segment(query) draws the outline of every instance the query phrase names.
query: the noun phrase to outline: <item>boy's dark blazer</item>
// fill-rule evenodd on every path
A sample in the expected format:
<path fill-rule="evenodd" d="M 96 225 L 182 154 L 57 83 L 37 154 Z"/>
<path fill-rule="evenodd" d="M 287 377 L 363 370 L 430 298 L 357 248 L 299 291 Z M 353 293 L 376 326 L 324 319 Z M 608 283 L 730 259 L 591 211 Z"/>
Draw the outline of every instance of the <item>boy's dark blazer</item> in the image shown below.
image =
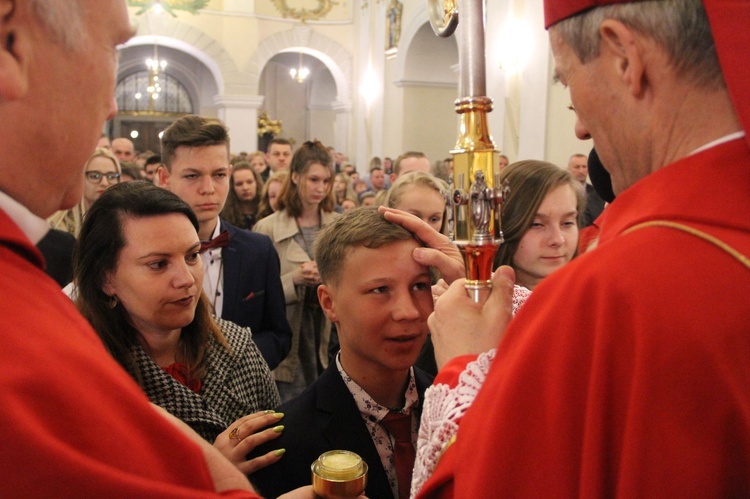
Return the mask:
<path fill-rule="evenodd" d="M 274 449 L 285 448 L 286 452 L 278 462 L 251 475 L 250 479 L 265 497 L 274 497 L 299 487 L 311 484 L 311 464 L 324 451 L 340 449 L 349 450 L 361 456 L 368 465 L 368 482 L 365 495 L 370 498 L 391 498 L 393 495 L 378 453 L 352 396 L 340 375 L 335 362 L 332 362 L 319 378 L 297 397 L 277 409 L 285 415 L 279 424 L 285 425 L 280 437 L 255 450 L 251 456 L 257 456 Z M 418 368 L 414 368 L 420 403 L 416 416 L 419 423 L 424 392 L 434 378 Z"/>
<path fill-rule="evenodd" d="M 286 305 L 280 277 L 280 264 L 278 255 L 271 241 L 267 236 L 235 227 L 222 219 L 220 230 L 229 232 L 230 239 L 228 247 L 222 249 L 223 273 L 223 304 L 221 318 L 242 326 L 251 328 L 253 339 L 270 368 L 274 369 L 287 355 L 291 348 L 292 332 L 286 317 Z"/>

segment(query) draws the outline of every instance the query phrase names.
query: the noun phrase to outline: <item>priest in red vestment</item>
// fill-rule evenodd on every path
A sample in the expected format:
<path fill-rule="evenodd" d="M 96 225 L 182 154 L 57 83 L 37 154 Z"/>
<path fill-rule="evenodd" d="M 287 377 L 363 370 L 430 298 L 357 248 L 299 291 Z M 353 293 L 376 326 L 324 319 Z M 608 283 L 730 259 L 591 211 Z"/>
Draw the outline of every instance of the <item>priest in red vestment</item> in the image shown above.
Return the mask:
<path fill-rule="evenodd" d="M 544 0 L 557 80 L 568 87 L 577 116 L 576 133 L 580 139 L 592 138 L 617 194 L 603 222 L 598 247 L 573 261 L 540 284 L 506 330 L 510 273 L 506 268 L 496 272 L 494 292 L 482 307 L 471 303 L 459 279 L 439 300 L 429 322 L 438 359 L 446 360 L 427 398 L 436 393 L 433 416 L 462 413 L 455 437 L 443 443 L 437 466 L 416 497 L 750 497 L 750 152 L 750 6 L 748 0 Z M 474 375 L 458 377 L 476 353 L 498 347 L 490 368 L 466 371 Z M 472 404 L 465 402 L 478 373 L 486 377 Z"/>

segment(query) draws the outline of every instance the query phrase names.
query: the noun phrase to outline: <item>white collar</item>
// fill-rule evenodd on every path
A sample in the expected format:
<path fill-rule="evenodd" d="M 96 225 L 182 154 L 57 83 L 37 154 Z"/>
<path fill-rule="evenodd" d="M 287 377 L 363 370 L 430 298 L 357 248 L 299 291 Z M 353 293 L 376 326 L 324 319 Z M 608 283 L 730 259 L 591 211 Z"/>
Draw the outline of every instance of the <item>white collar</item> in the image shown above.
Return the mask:
<path fill-rule="evenodd" d="M 745 136 L 745 131 L 739 131 L 724 136 L 719 138 L 704 145 L 696 149 L 689 154 L 691 155 L 696 154 L 700 152 L 711 148 L 727 142 L 735 140 L 741 138 Z"/>
<path fill-rule="evenodd" d="M 46 234 L 50 228 L 46 221 L 34 214 L 26 207 L 0 190 L 0 207 L 16 224 L 31 242 L 35 246 Z"/>

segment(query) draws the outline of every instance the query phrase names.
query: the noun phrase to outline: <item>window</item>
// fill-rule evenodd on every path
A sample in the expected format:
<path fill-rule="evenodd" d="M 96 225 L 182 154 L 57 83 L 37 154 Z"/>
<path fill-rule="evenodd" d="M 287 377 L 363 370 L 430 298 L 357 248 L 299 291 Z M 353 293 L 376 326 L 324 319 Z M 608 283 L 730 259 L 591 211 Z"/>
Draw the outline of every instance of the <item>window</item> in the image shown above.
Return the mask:
<path fill-rule="evenodd" d="M 118 82 L 115 92 L 119 112 L 125 114 L 193 114 L 192 102 L 186 89 L 177 79 L 162 71 L 158 76 L 161 90 L 158 94 L 158 98 L 153 99 L 147 90 L 150 84 L 150 74 L 149 70 L 143 70 L 128 75 Z"/>

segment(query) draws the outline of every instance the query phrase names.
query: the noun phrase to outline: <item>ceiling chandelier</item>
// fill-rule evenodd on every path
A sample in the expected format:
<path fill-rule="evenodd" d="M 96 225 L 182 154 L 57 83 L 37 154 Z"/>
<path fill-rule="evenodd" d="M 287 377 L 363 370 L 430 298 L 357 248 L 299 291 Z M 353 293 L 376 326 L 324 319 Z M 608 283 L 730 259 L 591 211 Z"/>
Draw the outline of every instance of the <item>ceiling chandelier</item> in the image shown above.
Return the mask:
<path fill-rule="evenodd" d="M 163 88 L 161 84 L 162 79 L 161 76 L 168 64 L 165 59 L 159 59 L 158 54 L 158 45 L 154 43 L 153 57 L 146 59 L 145 63 L 148 70 L 148 84 L 146 88 L 146 91 L 148 95 L 148 105 L 150 113 L 154 111 L 154 102 L 159 98 L 163 91 Z M 137 92 L 134 97 L 139 101 L 143 96 L 142 92 Z"/>
<path fill-rule="evenodd" d="M 306 67 L 302 67 L 302 53 L 300 50 L 299 55 L 298 68 L 290 68 L 290 74 L 291 78 L 295 80 L 299 83 L 303 83 L 310 73 L 310 70 Z"/>

